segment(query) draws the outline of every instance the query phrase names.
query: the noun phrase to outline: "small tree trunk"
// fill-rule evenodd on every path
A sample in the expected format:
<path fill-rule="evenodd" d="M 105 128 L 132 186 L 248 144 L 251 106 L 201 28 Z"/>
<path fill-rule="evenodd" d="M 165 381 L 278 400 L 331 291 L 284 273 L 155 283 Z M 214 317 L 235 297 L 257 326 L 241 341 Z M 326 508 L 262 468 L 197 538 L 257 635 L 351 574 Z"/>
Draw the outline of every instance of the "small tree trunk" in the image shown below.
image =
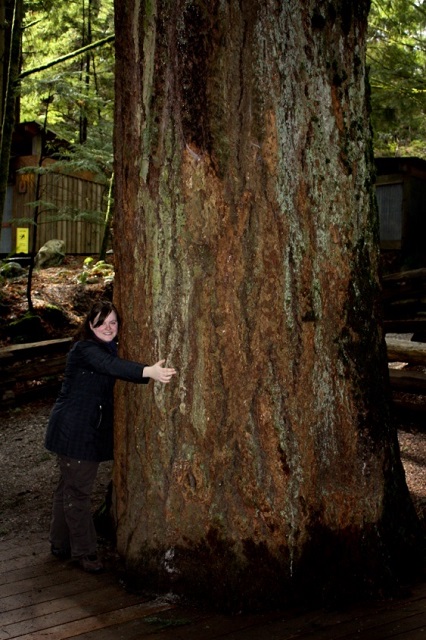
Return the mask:
<path fill-rule="evenodd" d="M 33 212 L 33 226 L 29 270 L 27 280 L 27 297 L 28 309 L 30 314 L 34 314 L 34 306 L 32 300 L 32 283 L 37 247 L 38 227 L 40 212 L 41 188 L 41 169 L 45 158 L 46 146 L 46 136 L 48 116 L 48 111 L 51 100 L 50 96 L 45 101 L 46 106 L 43 129 L 41 131 L 41 145 L 40 154 L 38 162 L 38 170 L 36 177 L 35 197 L 36 203 Z"/>
<path fill-rule="evenodd" d="M 2 76 L 3 80 L 2 89 L 0 156 L 0 238 L 1 236 L 2 226 L 9 172 L 10 155 L 12 136 L 15 120 L 18 91 L 18 80 L 21 61 L 21 28 L 23 17 L 23 0 L 10 0 L 6 2 L 4 16 L 6 23 L 2 25 L 3 34 L 2 39 L 4 46 L 2 61 Z"/>
<path fill-rule="evenodd" d="M 105 220 L 103 238 L 100 253 L 99 260 L 105 260 L 109 241 L 110 237 L 110 233 L 113 215 L 113 196 L 114 174 L 112 173 L 109 184 L 106 215 L 105 216 Z"/>
<path fill-rule="evenodd" d="M 292 597 L 368 590 L 394 577 L 402 566 L 408 567 L 420 538 L 399 455 L 395 426 L 391 418 L 386 352 L 378 310 L 378 226 L 373 194 L 372 154 L 367 104 L 365 53 L 368 0 L 355 3 L 299 1 L 145 3 L 117 1 L 116 168 L 116 298 L 124 318 L 120 346 L 124 356 L 149 362 L 164 358 L 180 372 L 170 387 L 136 387 L 122 383 L 117 386 L 115 489 L 118 549 L 132 572 L 158 585 L 208 597 L 225 608 L 288 602 Z"/>

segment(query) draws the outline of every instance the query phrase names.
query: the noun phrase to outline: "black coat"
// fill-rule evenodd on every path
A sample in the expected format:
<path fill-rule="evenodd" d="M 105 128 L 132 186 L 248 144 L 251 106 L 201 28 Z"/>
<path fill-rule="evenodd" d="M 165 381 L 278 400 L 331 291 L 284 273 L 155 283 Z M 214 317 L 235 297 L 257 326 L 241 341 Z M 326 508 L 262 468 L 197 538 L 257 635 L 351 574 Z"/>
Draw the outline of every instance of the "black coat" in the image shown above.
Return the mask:
<path fill-rule="evenodd" d="M 113 387 L 117 378 L 137 383 L 148 383 L 150 378 L 142 378 L 144 365 L 117 357 L 115 345 L 93 340 L 77 341 L 68 354 L 64 380 L 60 393 L 51 413 L 47 430 L 45 445 L 48 450 L 75 459 L 99 461 L 113 459 Z"/>

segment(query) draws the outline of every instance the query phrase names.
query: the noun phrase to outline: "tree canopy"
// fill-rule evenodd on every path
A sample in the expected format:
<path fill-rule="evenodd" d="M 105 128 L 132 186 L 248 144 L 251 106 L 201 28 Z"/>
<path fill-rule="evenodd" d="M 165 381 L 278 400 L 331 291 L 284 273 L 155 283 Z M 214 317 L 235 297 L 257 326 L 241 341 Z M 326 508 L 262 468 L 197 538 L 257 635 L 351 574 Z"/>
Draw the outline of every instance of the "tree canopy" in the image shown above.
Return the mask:
<path fill-rule="evenodd" d="M 49 125 L 72 142 L 88 140 L 92 152 L 111 141 L 114 97 L 113 81 L 114 69 L 114 51 L 110 44 L 88 51 L 87 55 L 73 56 L 74 52 L 93 43 L 112 40 L 114 36 L 113 0 L 73 0 L 69 2 L 48 0 L 24 0 L 25 22 L 23 33 L 23 51 L 21 97 L 21 120 L 41 120 L 45 117 L 41 98 L 54 97 L 49 112 Z M 370 68 L 372 119 L 375 155 L 416 155 L 426 158 L 426 35 L 426 5 L 423 1 L 409 0 L 373 0 L 370 8 L 367 58 Z M 60 64 L 48 65 L 61 58 L 65 60 Z"/>
<path fill-rule="evenodd" d="M 112 0 L 83 0 L 67 2 L 50 2 L 42 0 L 27 3 L 23 36 L 22 70 L 25 80 L 21 87 L 21 120 L 36 120 L 44 117 L 43 99 L 49 98 L 52 102 L 49 108 L 49 125 L 70 142 L 84 142 L 90 137 L 108 136 L 111 140 L 114 98 L 113 85 L 114 55 L 113 48 L 109 43 L 114 33 Z M 90 45 L 99 41 L 105 42 L 104 46 L 90 49 Z M 84 52 L 77 56 L 69 55 L 83 48 Z M 59 60 L 65 60 L 60 64 L 48 64 Z M 37 73 L 28 73 L 37 69 Z"/>
<path fill-rule="evenodd" d="M 426 2 L 411 0 L 373 0 L 369 18 L 369 36 L 367 52 L 367 59 L 370 66 L 371 99 L 372 109 L 372 123 L 374 134 L 374 147 L 376 155 L 414 155 L 426 158 L 426 79 L 425 75 L 426 63 Z"/>

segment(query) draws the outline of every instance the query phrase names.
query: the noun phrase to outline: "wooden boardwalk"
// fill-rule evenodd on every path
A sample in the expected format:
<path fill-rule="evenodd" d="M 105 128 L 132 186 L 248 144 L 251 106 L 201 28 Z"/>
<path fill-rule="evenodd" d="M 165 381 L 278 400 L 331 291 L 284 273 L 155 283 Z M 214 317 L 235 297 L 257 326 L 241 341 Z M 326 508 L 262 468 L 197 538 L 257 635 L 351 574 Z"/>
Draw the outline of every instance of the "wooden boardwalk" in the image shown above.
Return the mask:
<path fill-rule="evenodd" d="M 426 584 L 415 585 L 404 598 L 348 608 L 343 610 L 289 611 L 263 615 L 233 616 L 216 615 L 181 606 L 169 598 L 146 599 L 126 592 L 114 571 L 110 570 L 100 575 L 88 575 L 69 562 L 61 562 L 50 555 L 47 540 L 33 539 L 0 540 L 0 640 L 63 640 L 71 638 L 81 640 L 272 640 L 382 640 L 391 638 L 397 640 L 426 640 Z"/>

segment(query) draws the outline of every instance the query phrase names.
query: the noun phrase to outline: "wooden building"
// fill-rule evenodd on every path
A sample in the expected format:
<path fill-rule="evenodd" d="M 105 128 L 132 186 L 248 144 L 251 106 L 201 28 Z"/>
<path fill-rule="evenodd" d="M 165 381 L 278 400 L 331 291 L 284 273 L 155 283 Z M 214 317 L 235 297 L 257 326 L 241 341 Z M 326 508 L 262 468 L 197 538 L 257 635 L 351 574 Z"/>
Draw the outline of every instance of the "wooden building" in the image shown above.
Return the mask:
<path fill-rule="evenodd" d="M 80 254 L 87 255 L 99 253 L 103 237 L 103 221 L 105 217 L 107 186 L 97 181 L 87 171 L 77 174 L 64 172 L 64 162 L 59 163 L 53 157 L 43 161 L 43 166 L 52 169 L 40 176 L 39 197 L 39 209 L 36 251 L 49 239 L 62 239 L 65 243 L 65 249 L 68 254 Z M 16 126 L 13 138 L 9 177 L 1 238 L 0 255 L 8 255 L 16 252 L 17 228 L 29 229 L 29 247 L 31 248 L 33 228 L 34 204 L 37 200 L 37 174 L 33 172 L 22 172 L 27 167 L 38 167 L 41 149 L 41 128 L 36 122 L 26 122 Z M 49 151 L 56 158 L 59 149 L 68 146 L 66 142 L 59 139 L 52 131 L 47 131 L 47 140 Z M 58 171 L 54 168 L 58 164 Z"/>
<path fill-rule="evenodd" d="M 426 160 L 414 157 L 380 157 L 375 159 L 376 169 L 376 194 L 379 212 L 381 249 L 398 251 L 414 263 L 426 263 Z"/>

